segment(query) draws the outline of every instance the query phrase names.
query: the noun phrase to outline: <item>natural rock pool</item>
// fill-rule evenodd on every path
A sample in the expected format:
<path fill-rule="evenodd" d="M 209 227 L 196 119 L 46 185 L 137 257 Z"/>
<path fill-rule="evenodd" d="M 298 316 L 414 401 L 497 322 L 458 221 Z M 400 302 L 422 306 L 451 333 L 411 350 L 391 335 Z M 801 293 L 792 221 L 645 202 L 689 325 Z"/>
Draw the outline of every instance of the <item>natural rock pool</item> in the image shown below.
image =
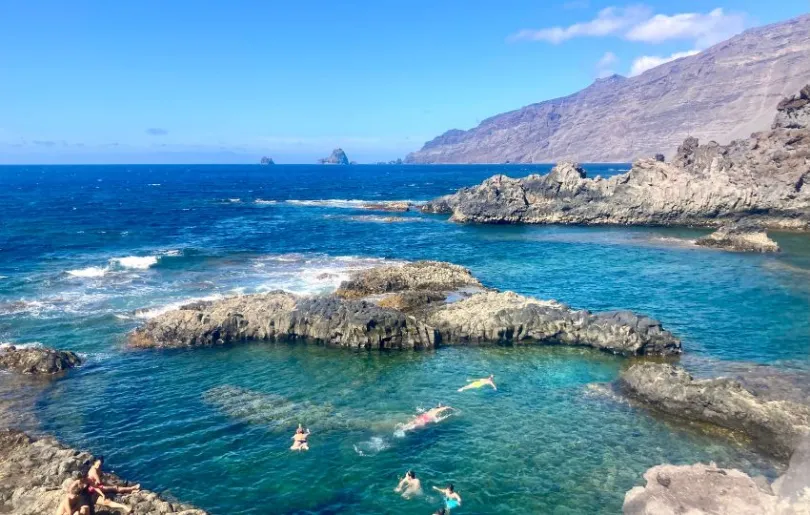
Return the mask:
<path fill-rule="evenodd" d="M 774 256 L 732 254 L 693 246 L 689 241 L 709 231 L 681 229 L 475 226 L 449 224 L 444 217 L 404 213 L 396 223 L 373 217 L 350 200 L 426 200 L 500 172 L 520 176 L 543 167 L 344 167 L 229 167 L 1 167 L 0 201 L 6 206 L 0 236 L 0 341 L 42 344 L 85 354 L 88 363 L 49 384 L 0 375 L 2 421 L 53 434 L 68 444 L 106 455 L 110 470 L 214 513 L 430 513 L 442 504 L 437 494 L 406 501 L 392 493 L 400 475 L 412 467 L 426 487 L 454 482 L 467 513 L 618 513 L 625 494 L 653 464 L 709 461 L 772 477 L 780 466 L 752 451 L 744 441 L 657 417 L 612 394 L 607 386 L 631 360 L 588 349 L 555 347 L 464 347 L 415 352 L 361 352 L 308 345 L 249 344 L 210 349 L 129 351 L 123 345 L 127 333 L 147 319 L 189 299 L 283 289 L 303 294 L 333 290 L 350 270 L 396 260 L 435 259 L 466 265 L 485 285 L 593 310 L 628 309 L 657 318 L 684 341 L 683 365 L 697 375 L 713 375 L 761 364 L 790 371 L 810 369 L 810 240 L 804 235 L 772 234 L 784 251 Z M 443 423 L 402 436 L 395 426 L 439 401 L 456 407 L 460 412 Z M 294 419 L 305 417 L 313 432 L 308 453 L 289 453 Z M 493 373 L 499 390 L 455 391 L 467 381 Z M 601 165 L 588 170 L 606 175 L 624 166 Z"/>

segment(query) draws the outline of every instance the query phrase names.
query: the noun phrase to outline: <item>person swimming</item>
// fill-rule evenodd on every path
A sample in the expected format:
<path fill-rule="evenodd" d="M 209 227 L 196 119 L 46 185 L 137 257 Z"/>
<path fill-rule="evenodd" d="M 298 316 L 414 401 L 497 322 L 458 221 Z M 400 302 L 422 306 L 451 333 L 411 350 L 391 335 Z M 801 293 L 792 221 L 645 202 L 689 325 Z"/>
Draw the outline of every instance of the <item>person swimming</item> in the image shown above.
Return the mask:
<path fill-rule="evenodd" d="M 406 474 L 400 481 L 394 491 L 398 493 L 402 492 L 402 497 L 408 499 L 414 496 L 421 495 L 422 491 L 420 480 L 416 478 L 416 474 L 413 470 L 409 470 Z"/>
<path fill-rule="evenodd" d="M 408 431 L 423 427 L 431 423 L 437 423 L 442 421 L 450 416 L 449 411 L 454 411 L 455 409 L 449 406 L 445 406 L 440 404 L 435 407 L 420 414 L 415 417 L 409 422 L 403 425 L 401 429 L 404 431 Z"/>
<path fill-rule="evenodd" d="M 300 423 L 293 437 L 292 438 L 294 442 L 290 449 L 298 451 L 309 451 L 308 441 L 308 437 L 310 434 L 310 430 L 308 429 L 305 430 Z"/>
<path fill-rule="evenodd" d="M 444 489 L 434 486 L 433 485 L 433 489 L 441 493 L 445 496 L 445 507 L 448 512 L 455 508 L 461 507 L 461 498 L 459 494 L 454 490 L 454 485 L 451 483 Z"/>
<path fill-rule="evenodd" d="M 471 382 L 465 386 L 458 389 L 458 392 L 462 392 L 469 389 L 475 389 L 480 388 L 487 385 L 491 386 L 494 390 L 498 390 L 493 380 L 495 376 L 491 374 L 488 378 L 483 378 L 475 380 Z"/>

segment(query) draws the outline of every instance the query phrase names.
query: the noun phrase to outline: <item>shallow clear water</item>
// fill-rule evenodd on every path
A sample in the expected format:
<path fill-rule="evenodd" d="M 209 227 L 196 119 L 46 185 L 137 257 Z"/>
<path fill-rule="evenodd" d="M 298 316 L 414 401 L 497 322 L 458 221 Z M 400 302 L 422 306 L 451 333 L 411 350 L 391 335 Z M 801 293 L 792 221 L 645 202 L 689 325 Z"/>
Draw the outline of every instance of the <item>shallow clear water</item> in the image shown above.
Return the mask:
<path fill-rule="evenodd" d="M 331 290 L 351 270 L 389 260 L 440 259 L 468 266 L 487 285 L 597 310 L 630 309 L 655 316 L 685 340 L 684 364 L 699 374 L 715 374 L 741 362 L 765 363 L 784 368 L 810 367 L 810 239 L 804 235 L 775 235 L 786 252 L 778 256 L 739 255 L 696 248 L 687 242 L 706 231 L 683 229 L 476 226 L 453 225 L 443 217 L 408 213 L 392 223 L 345 200 L 426 200 L 502 172 L 516 177 L 549 169 L 542 166 L 364 166 L 96 167 L 0 167 L 0 342 L 37 343 L 87 353 L 88 364 L 45 388 L 30 385 L 39 426 L 69 443 L 106 454 L 115 471 L 216 513 L 430 513 L 441 501 L 435 496 L 405 502 L 391 492 L 399 475 L 414 467 L 426 486 L 454 481 L 469 513 L 618 513 L 625 491 L 641 481 L 641 473 L 654 463 L 708 461 L 773 475 L 772 464 L 739 445 L 655 418 L 592 386 L 614 380 L 628 360 L 584 349 L 544 348 L 456 348 L 429 352 L 362 353 L 314 346 L 255 345 L 173 352 L 130 352 L 121 347 L 125 333 L 145 319 L 186 300 L 281 288 L 306 294 Z M 438 401 L 456 406 L 461 413 L 438 426 L 398 438 L 395 425 Z M 310 454 L 289 454 L 291 431 L 276 426 L 290 415 L 313 419 Z M 495 373 L 499 391 L 455 392 L 467 379 Z M 607 176 L 627 166 L 601 164 L 590 171 Z M 0 374 L 0 384 L 18 396 L 25 389 Z"/>

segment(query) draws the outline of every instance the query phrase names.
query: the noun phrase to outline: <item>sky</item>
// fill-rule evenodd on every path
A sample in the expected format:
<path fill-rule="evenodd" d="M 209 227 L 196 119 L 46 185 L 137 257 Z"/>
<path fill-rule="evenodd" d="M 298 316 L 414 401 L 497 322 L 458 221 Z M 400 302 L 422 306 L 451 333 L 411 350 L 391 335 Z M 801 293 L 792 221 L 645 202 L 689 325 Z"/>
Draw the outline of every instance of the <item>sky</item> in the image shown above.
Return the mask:
<path fill-rule="evenodd" d="M 280 163 L 311 163 L 341 146 L 353 161 L 370 162 L 399 158 L 450 128 L 468 129 L 495 114 L 572 93 L 611 73 L 634 75 L 674 57 L 696 53 L 747 28 L 789 19 L 810 11 L 809 0 L 691 0 L 632 3 L 592 0 L 445 0 L 377 1 L 166 0 L 0 0 L 0 163 L 255 163 L 266 154 Z"/>

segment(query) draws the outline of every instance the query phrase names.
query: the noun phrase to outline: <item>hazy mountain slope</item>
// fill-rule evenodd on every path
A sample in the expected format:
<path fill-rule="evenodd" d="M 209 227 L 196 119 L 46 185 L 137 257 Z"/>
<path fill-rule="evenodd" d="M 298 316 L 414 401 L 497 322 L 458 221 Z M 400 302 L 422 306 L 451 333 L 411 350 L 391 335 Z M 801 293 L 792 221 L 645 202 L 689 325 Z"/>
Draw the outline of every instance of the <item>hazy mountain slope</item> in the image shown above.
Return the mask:
<path fill-rule="evenodd" d="M 546 101 L 492 117 L 469 131 L 451 130 L 426 143 L 422 149 L 407 156 L 407 163 L 427 163 L 553 162 L 569 158 L 583 162 L 622 162 L 661 152 L 670 157 L 686 136 L 695 136 L 704 141 L 714 140 L 723 143 L 769 127 L 775 107 L 780 100 L 810 81 L 810 14 L 786 22 L 753 29 L 695 55 L 667 63 L 632 78 L 616 76 L 601 80 L 570 96 Z"/>

